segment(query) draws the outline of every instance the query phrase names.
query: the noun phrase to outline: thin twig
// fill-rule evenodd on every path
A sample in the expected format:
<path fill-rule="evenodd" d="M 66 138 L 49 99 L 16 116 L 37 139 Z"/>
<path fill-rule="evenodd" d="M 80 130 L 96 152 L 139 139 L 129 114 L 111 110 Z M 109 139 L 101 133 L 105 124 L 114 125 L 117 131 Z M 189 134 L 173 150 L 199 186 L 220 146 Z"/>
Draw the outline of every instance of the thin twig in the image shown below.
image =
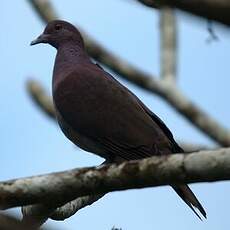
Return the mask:
<path fill-rule="evenodd" d="M 209 33 L 209 37 L 207 38 L 207 42 L 209 43 L 214 41 L 218 41 L 219 39 L 215 32 L 214 28 L 212 27 L 214 27 L 213 22 L 214 21 L 208 20 L 207 23 L 207 29 Z"/>

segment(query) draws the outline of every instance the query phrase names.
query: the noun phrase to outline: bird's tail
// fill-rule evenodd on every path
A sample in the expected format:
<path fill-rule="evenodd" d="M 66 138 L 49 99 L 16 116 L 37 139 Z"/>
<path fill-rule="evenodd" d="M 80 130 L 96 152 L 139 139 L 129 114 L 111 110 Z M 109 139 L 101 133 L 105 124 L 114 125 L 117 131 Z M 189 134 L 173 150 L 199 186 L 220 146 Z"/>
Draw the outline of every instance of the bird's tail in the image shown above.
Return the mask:
<path fill-rule="evenodd" d="M 201 214 L 202 214 L 205 219 L 206 217 L 206 213 L 204 209 L 198 200 L 195 195 L 188 186 L 189 185 L 180 185 L 176 186 L 172 186 L 173 188 L 176 192 L 183 200 L 192 210 L 200 220 L 202 220 L 200 216 L 195 209 L 196 208 L 198 209 Z"/>

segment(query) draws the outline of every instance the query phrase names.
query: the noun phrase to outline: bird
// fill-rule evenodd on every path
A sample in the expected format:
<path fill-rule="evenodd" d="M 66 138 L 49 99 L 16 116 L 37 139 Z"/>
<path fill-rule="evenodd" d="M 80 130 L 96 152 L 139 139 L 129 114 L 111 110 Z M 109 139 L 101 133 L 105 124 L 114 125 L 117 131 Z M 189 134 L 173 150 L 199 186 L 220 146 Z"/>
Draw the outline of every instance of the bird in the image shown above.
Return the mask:
<path fill-rule="evenodd" d="M 56 48 L 57 52 L 53 69 L 52 86 L 52 93 L 56 117 L 59 125 L 66 137 L 76 145 L 84 150 L 95 154 L 103 158 L 108 162 L 113 163 L 120 163 L 125 161 L 142 159 L 156 155 L 158 156 L 184 152 L 184 150 L 178 145 L 169 129 L 161 119 L 155 114 L 133 93 L 99 65 L 92 60 L 86 51 L 83 39 L 78 29 L 70 23 L 62 20 L 53 20 L 48 23 L 41 35 L 31 42 L 31 46 L 41 43 L 46 43 Z M 206 212 L 188 185 L 183 184 L 181 185 L 171 185 L 176 192 L 200 219 L 202 219 L 197 210 L 206 219 Z"/>

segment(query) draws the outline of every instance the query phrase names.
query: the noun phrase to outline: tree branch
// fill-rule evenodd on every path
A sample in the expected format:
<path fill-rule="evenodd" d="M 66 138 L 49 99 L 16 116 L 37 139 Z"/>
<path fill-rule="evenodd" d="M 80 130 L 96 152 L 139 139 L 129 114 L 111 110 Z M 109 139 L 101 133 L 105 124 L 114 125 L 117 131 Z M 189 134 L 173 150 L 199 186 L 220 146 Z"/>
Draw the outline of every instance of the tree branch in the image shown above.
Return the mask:
<path fill-rule="evenodd" d="M 77 198 L 67 203 L 65 202 L 63 203 L 64 205 L 60 207 L 41 204 L 32 205 L 24 206 L 21 208 L 23 216 L 23 223 L 27 224 L 31 226 L 38 227 L 45 223 L 48 219 L 49 218 L 53 219 L 54 220 L 63 220 L 68 218 L 76 213 L 76 212 L 85 207 L 92 204 L 104 196 L 106 194 L 92 194 L 94 195 L 85 196 Z M 109 162 L 105 161 L 100 165 L 108 164 L 107 163 Z"/>
<path fill-rule="evenodd" d="M 92 195 L 80 197 L 58 208 L 51 214 L 50 218 L 54 220 L 64 220 L 70 217 L 76 213 L 78 211 L 83 208 L 92 204 L 104 196 L 106 194 L 99 194 L 97 195 Z"/>
<path fill-rule="evenodd" d="M 213 151 L 204 151 L 188 154 L 175 154 L 148 158 L 137 161 L 129 161 L 118 165 L 114 164 L 97 167 L 93 167 L 69 170 L 64 172 L 54 173 L 20 179 L 12 180 L 0 183 L 0 205 L 1 209 L 37 203 L 42 203 L 51 207 L 59 206 L 76 198 L 82 196 L 101 194 L 109 192 L 137 188 L 141 188 L 158 186 L 172 184 L 179 184 L 199 182 L 210 182 L 230 179 L 230 148 Z"/>
<path fill-rule="evenodd" d="M 185 152 L 185 153 L 189 153 L 196 152 L 204 150 L 214 150 L 219 148 L 217 147 L 209 147 L 201 144 L 197 144 L 185 142 L 177 141 L 182 148 Z"/>
<path fill-rule="evenodd" d="M 177 31 L 176 20 L 175 11 L 172 7 L 165 6 L 160 9 L 160 27 L 161 55 L 161 76 L 162 80 L 166 81 L 169 83 L 175 83 L 176 78 L 177 60 Z"/>
<path fill-rule="evenodd" d="M 172 85 L 161 82 L 152 76 L 134 67 L 125 61 L 112 54 L 84 33 L 82 33 L 85 40 L 86 46 L 88 52 L 93 58 L 102 63 L 122 77 L 139 86 L 161 97 L 188 120 L 199 129 L 206 134 L 212 139 L 218 143 L 223 146 L 230 146 L 230 133 L 229 131 L 194 104 L 182 94 L 179 89 Z M 57 18 L 57 16 L 48 0 L 30 0 L 29 2 L 33 5 L 36 11 L 46 23 L 50 20 Z"/>
<path fill-rule="evenodd" d="M 49 116 L 51 118 L 56 119 L 55 112 L 55 111 L 51 97 L 49 96 L 48 95 L 45 90 L 38 81 L 32 80 L 28 80 L 26 86 L 27 84 L 27 90 L 35 103 L 39 106 L 38 107 L 42 109 L 45 114 Z"/>
<path fill-rule="evenodd" d="M 155 8 L 156 6 L 169 5 L 173 7 L 175 7 L 179 9 L 196 15 L 199 16 L 213 20 L 215 20 L 229 26 L 230 24 L 230 4 L 229 0 L 137 0 L 140 2 L 146 5 L 147 6 Z"/>
<path fill-rule="evenodd" d="M 76 212 L 85 207 L 92 204 L 104 196 L 106 194 L 101 194 L 97 195 L 92 195 L 80 197 L 73 200 L 67 203 L 65 201 L 63 206 L 59 207 L 55 206 L 55 207 L 48 206 L 43 204 L 39 204 L 24 206 L 22 208 L 23 219 L 23 223 L 37 227 L 41 226 L 43 224 L 50 218 L 54 220 L 64 220 L 70 217 L 76 213 Z"/>

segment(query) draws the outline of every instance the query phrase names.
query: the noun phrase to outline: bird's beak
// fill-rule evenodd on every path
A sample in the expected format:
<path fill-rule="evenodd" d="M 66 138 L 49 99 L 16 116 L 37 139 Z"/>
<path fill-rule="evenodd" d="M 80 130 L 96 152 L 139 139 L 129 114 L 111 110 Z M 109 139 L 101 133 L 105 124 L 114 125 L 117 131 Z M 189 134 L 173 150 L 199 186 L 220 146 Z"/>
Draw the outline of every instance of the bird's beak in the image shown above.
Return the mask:
<path fill-rule="evenodd" d="M 49 35 L 47 34 L 42 34 L 30 43 L 31 46 L 34 45 L 41 43 L 48 43 L 49 37 Z"/>

